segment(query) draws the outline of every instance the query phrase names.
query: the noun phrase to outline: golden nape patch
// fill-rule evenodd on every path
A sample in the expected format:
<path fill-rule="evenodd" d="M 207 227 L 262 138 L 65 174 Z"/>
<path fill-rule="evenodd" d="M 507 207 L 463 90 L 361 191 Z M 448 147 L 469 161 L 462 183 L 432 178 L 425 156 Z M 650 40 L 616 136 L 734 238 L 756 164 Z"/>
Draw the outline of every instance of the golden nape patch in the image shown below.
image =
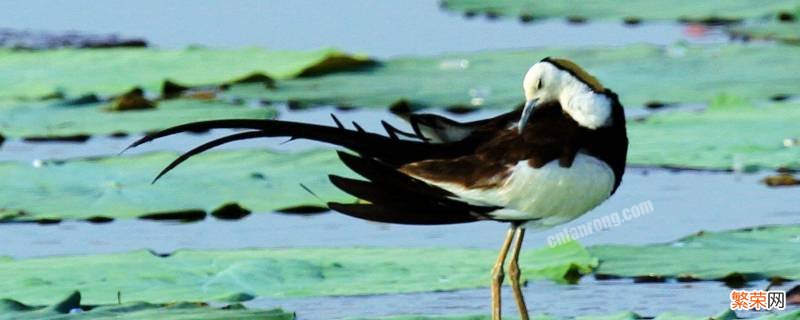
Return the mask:
<path fill-rule="evenodd" d="M 572 61 L 566 59 L 558 58 L 550 58 L 549 60 L 554 63 L 560 68 L 569 71 L 573 74 L 578 77 L 579 80 L 587 84 L 593 91 L 598 92 L 602 92 L 605 90 L 598 80 Z"/>

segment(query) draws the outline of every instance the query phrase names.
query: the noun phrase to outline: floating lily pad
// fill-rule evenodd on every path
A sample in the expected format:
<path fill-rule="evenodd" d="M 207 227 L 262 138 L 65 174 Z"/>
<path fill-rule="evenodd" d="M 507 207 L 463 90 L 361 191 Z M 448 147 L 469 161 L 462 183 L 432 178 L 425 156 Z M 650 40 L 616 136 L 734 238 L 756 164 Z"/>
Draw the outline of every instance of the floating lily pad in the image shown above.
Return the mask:
<path fill-rule="evenodd" d="M 331 150 L 286 154 L 255 150 L 209 152 L 199 156 L 168 175 L 156 185 L 149 185 L 150 178 L 177 156 L 172 153 L 163 153 L 89 160 L 75 160 L 38 167 L 17 163 L 0 164 L 0 174 L 7 178 L 0 180 L 0 217 L 9 220 L 86 219 L 100 216 L 118 218 L 143 217 L 159 218 L 180 217 L 168 213 L 177 211 L 193 220 L 205 217 L 207 212 L 227 203 L 234 202 L 251 211 L 271 211 L 308 205 L 319 207 L 326 201 L 349 199 L 328 184 L 327 173 L 341 174 L 347 172 Z M 629 163 L 640 165 L 670 166 L 713 169 L 800 168 L 800 148 L 782 145 L 784 138 L 800 136 L 800 129 L 792 119 L 800 118 L 800 104 L 787 102 L 758 107 L 748 106 L 737 103 L 714 105 L 704 112 L 675 112 L 656 115 L 642 122 L 629 122 L 630 148 Z M 302 190 L 300 183 L 310 187 L 322 200 Z M 205 197 L 196 197 L 197 193 L 210 194 Z M 15 125 L 25 123 L 17 118 Z"/>
<path fill-rule="evenodd" d="M 274 78 L 288 78 L 306 75 L 316 75 L 360 68 L 375 63 L 364 56 L 348 55 L 333 49 L 314 51 L 271 51 L 255 48 L 232 50 L 193 48 L 178 50 L 168 50 L 133 48 L 95 50 L 65 49 L 41 51 L 19 51 L 0 49 L 0 98 L 23 98 L 38 97 L 60 92 L 68 96 L 78 96 L 89 93 L 108 95 L 118 94 L 137 86 L 156 92 L 166 79 L 185 85 L 206 85 L 227 83 L 259 75 Z"/>
<path fill-rule="evenodd" d="M 800 224 L 789 226 L 775 226 L 723 232 L 702 232 L 671 243 L 641 246 L 603 245 L 590 247 L 589 251 L 600 259 L 601 263 L 595 273 L 599 274 L 627 277 L 655 277 L 709 280 L 749 280 L 775 277 L 794 280 L 800 279 L 800 266 L 797 262 L 800 251 Z"/>
<path fill-rule="evenodd" d="M 6 136 L 19 138 L 42 137 L 57 137 L 122 133 L 142 133 L 162 129 L 185 122 L 226 118 L 242 118 L 265 119 L 274 117 L 276 113 L 273 109 L 251 107 L 220 102 L 182 99 L 162 101 L 153 109 L 121 111 L 117 112 L 109 111 L 110 103 L 95 103 L 76 105 L 54 102 L 30 102 L 0 103 L 0 133 Z"/>
<path fill-rule="evenodd" d="M 733 36 L 747 39 L 766 40 L 775 40 L 794 45 L 800 45 L 800 5 L 794 13 L 784 12 L 786 20 L 782 21 L 777 17 L 767 20 L 761 20 L 749 22 L 741 25 L 732 26 L 727 30 Z"/>
<path fill-rule="evenodd" d="M 633 312 L 626 311 L 614 314 L 604 315 L 593 315 L 569 317 L 560 317 L 547 314 L 534 314 L 530 315 L 531 319 L 538 320 L 634 320 L 653 319 L 652 317 L 641 316 Z M 461 316 L 455 315 L 434 316 L 416 315 L 409 315 L 407 316 L 396 316 L 372 318 L 355 318 L 352 320 L 488 320 L 492 319 L 490 315 L 465 315 Z M 711 319 L 718 320 L 730 320 L 737 319 L 735 314 L 732 310 L 727 310 L 713 317 L 703 316 L 694 316 L 671 313 L 665 313 L 658 315 L 655 319 L 662 320 L 707 320 Z M 780 319 L 795 319 L 800 318 L 800 311 L 788 313 Z M 763 317 L 763 319 L 774 319 L 771 317 Z M 510 318 L 517 319 L 515 314 Z"/>
<path fill-rule="evenodd" d="M 231 151 L 202 154 L 172 172 L 154 185 L 150 184 L 151 178 L 178 155 L 171 153 L 156 153 L 126 157 L 117 157 L 50 163 L 40 167 L 17 163 L 0 163 L 0 173 L 3 177 L 0 188 L 0 220 L 85 219 L 96 217 L 129 218 L 136 217 L 186 219 L 190 220 L 201 219 L 209 212 L 227 203 L 236 202 L 243 207 L 253 211 L 267 212 L 304 205 L 324 206 L 324 202 L 304 190 L 299 184 L 307 186 L 325 201 L 348 201 L 348 197 L 332 188 L 327 177 L 328 172 L 347 176 L 347 169 L 340 165 L 335 152 L 329 150 L 286 154 L 251 150 L 247 151 Z"/>
<path fill-rule="evenodd" d="M 147 301 L 153 303 L 164 303 L 172 301 L 230 301 L 242 297 L 295 297 L 399 293 L 486 287 L 490 282 L 490 270 L 497 253 L 493 250 L 471 249 L 350 248 L 306 249 L 292 248 L 213 251 L 179 251 L 167 257 L 159 257 L 145 251 L 104 255 L 41 258 L 0 262 L 0 292 L 13 293 L 13 298 L 33 304 L 55 304 L 53 292 L 81 291 L 86 304 L 116 304 L 118 290 L 126 301 Z M 577 243 L 567 245 L 523 252 L 520 261 L 524 277 L 531 279 L 551 279 L 565 282 L 569 275 L 552 272 L 556 269 L 587 273 L 598 261 Z"/>
<path fill-rule="evenodd" d="M 144 302 L 136 302 L 95 306 L 81 305 L 81 293 L 76 292 L 65 299 L 47 307 L 41 306 L 30 306 L 11 299 L 0 299 L 0 320 L 53 319 L 65 320 L 78 319 L 107 320 L 116 319 L 130 320 L 139 319 L 184 319 L 207 320 L 247 319 L 260 320 L 291 320 L 295 318 L 294 314 L 279 309 L 265 310 L 249 310 L 238 304 L 228 306 L 221 308 L 213 308 L 204 303 L 197 303 L 183 302 L 163 304 L 155 304 Z"/>
<path fill-rule="evenodd" d="M 642 320 L 646 319 L 665 320 L 730 320 L 739 319 L 733 311 L 726 310 L 716 315 L 710 316 L 687 315 L 669 312 L 660 314 L 655 317 L 641 316 L 632 312 L 621 312 L 616 314 L 567 317 L 561 317 L 543 314 L 532 314 L 530 319 L 539 320 Z M 491 315 L 452 315 L 436 316 L 414 315 L 398 316 L 364 318 L 353 318 L 353 320 L 491 320 Z M 800 319 L 800 310 L 791 311 L 760 315 L 760 316 L 747 319 L 758 320 L 795 320 Z M 511 315 L 511 319 L 517 319 L 516 315 Z"/>
<path fill-rule="evenodd" d="M 800 66 L 800 47 L 788 46 L 753 46 L 732 44 L 703 46 L 677 45 L 664 48 L 646 45 L 640 45 L 617 48 L 557 49 L 536 49 L 455 54 L 423 58 L 399 58 L 386 61 L 380 66 L 363 72 L 340 73 L 311 79 L 295 79 L 279 82 L 276 89 L 270 91 L 259 85 L 236 85 L 224 94 L 235 97 L 259 98 L 276 101 L 291 101 L 299 105 L 331 104 L 344 106 L 385 108 L 406 100 L 413 107 L 480 107 L 510 110 L 524 100 L 521 85 L 523 76 L 532 64 L 548 56 L 558 56 L 574 60 L 619 94 L 624 105 L 629 108 L 640 107 L 650 102 L 673 103 L 705 103 L 722 94 L 730 94 L 748 100 L 764 100 L 775 95 L 800 94 L 800 86 L 796 85 L 797 76 L 792 66 Z"/>
<path fill-rule="evenodd" d="M 800 117 L 800 103 L 794 102 L 774 103 L 764 106 L 756 106 L 734 99 L 735 101 L 712 104 L 705 112 L 672 112 L 653 116 L 641 122 L 633 121 L 628 123 L 630 141 L 629 162 L 633 164 L 718 169 L 734 169 L 742 171 L 748 171 L 761 168 L 800 168 L 800 147 L 785 147 L 783 141 L 788 138 L 800 137 L 800 127 L 797 122 Z M 723 95 L 716 100 L 726 100 Z"/>
<path fill-rule="evenodd" d="M 565 17 L 574 20 L 579 18 L 588 19 L 610 20 L 611 19 L 631 21 L 642 20 L 673 20 L 715 23 L 733 22 L 745 18 L 762 17 L 782 10 L 793 9 L 799 2 L 774 0 L 769 1 L 747 0 L 739 0 L 719 2 L 705 2 L 685 0 L 677 1 L 638 0 L 634 1 L 627 1 L 624 6 L 620 6 L 618 2 L 610 0 L 586 2 L 580 1 L 511 0 L 492 1 L 470 0 L 442 0 L 441 5 L 446 9 L 472 15 L 479 13 L 484 13 L 492 17 L 502 16 L 513 17 L 519 17 L 524 21 L 543 18 Z"/>
<path fill-rule="evenodd" d="M 374 317 L 358 317 L 348 319 L 350 320 L 490 320 L 493 318 L 489 315 L 438 315 L 434 316 L 424 315 L 400 315 L 398 316 Z M 529 319 L 538 320 L 559 320 L 560 318 L 554 316 L 542 314 L 531 314 Z M 503 316 L 505 318 L 518 319 L 515 315 L 513 316 Z"/>

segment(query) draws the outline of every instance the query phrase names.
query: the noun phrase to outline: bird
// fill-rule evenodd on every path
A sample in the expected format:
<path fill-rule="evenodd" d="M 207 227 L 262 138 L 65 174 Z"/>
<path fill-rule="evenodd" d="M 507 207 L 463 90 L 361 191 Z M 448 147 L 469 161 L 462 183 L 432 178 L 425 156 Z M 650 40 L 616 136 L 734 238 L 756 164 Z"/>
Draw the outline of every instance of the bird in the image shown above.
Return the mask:
<path fill-rule="evenodd" d="M 565 223 L 583 215 L 613 195 L 620 185 L 624 174 L 628 147 L 624 110 L 616 93 L 602 85 L 599 80 L 569 59 L 547 57 L 531 65 L 523 79 L 524 103 L 508 112 L 478 121 L 462 122 L 431 113 L 409 113 L 401 115 L 411 128 L 405 131 L 382 121 L 386 134 L 367 132 L 353 121 L 354 129 L 347 129 L 333 113 L 334 126 L 269 119 L 226 119 L 187 123 L 147 135 L 131 144 L 130 148 L 173 134 L 223 128 L 244 130 L 203 144 L 181 155 L 161 171 L 153 182 L 192 156 L 233 141 L 273 137 L 311 140 L 335 145 L 350 151 L 336 151 L 342 163 L 359 175 L 359 179 L 328 175 L 333 186 L 359 199 L 352 203 L 328 202 L 329 209 L 357 218 L 386 223 L 421 225 L 455 224 L 483 221 L 496 221 L 509 224 L 497 258 L 491 270 L 491 297 L 492 319 L 501 319 L 501 287 L 505 277 L 504 267 L 507 259 L 511 288 L 522 320 L 529 318 L 520 282 L 521 274 L 518 261 L 526 229 L 544 229 Z"/>

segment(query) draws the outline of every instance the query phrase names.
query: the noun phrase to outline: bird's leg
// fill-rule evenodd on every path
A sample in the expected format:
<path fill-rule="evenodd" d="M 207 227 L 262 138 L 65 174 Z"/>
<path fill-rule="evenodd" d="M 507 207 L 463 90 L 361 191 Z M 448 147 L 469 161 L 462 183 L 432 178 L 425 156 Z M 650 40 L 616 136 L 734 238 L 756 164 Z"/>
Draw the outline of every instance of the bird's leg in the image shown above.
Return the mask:
<path fill-rule="evenodd" d="M 509 275 L 513 292 L 520 314 L 520 320 L 528 320 L 529 318 L 528 312 L 520 284 L 520 278 L 521 272 L 519 267 L 518 260 L 524 237 L 525 229 L 521 227 L 516 227 L 514 242 L 511 253 L 511 259 L 509 263 Z"/>
<path fill-rule="evenodd" d="M 503 269 L 506 257 L 516 230 L 516 225 L 512 225 L 509 229 L 500 251 L 498 258 L 492 270 L 492 284 L 491 288 L 492 304 L 492 320 L 501 320 L 501 288 L 504 277 L 504 273 Z"/>

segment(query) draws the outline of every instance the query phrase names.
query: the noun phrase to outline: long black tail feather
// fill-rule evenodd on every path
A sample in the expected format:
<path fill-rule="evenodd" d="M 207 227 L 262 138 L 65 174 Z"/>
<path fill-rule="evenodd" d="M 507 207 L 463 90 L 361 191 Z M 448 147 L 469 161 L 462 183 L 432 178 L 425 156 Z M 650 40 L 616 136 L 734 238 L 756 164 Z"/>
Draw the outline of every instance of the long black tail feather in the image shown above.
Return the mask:
<path fill-rule="evenodd" d="M 192 149 L 189 151 L 181 155 L 164 168 L 154 179 L 152 183 L 156 182 L 167 173 L 185 161 L 194 156 L 201 153 L 221 145 L 234 141 L 266 137 L 261 131 L 248 131 L 230 135 L 210 141 Z"/>
<path fill-rule="evenodd" d="M 397 206 L 389 207 L 373 204 L 350 204 L 334 203 L 332 202 L 327 205 L 331 209 L 349 216 L 366 220 L 377 222 L 400 224 L 421 225 L 436 225 L 462 223 L 466 223 L 478 221 L 476 217 L 465 214 L 453 215 L 444 214 L 440 212 L 428 211 L 424 208 L 409 206 Z M 421 209 L 426 211 L 419 211 Z"/>
<path fill-rule="evenodd" d="M 154 183 L 166 174 L 193 156 L 230 142 L 248 139 L 272 137 L 287 137 L 291 140 L 305 139 L 337 145 L 356 152 L 359 156 L 339 151 L 339 157 L 344 164 L 369 181 L 330 176 L 332 183 L 342 190 L 356 197 L 371 202 L 356 204 L 328 203 L 330 208 L 345 214 L 368 220 L 392 223 L 413 224 L 446 224 L 478 221 L 485 218 L 484 214 L 497 208 L 471 205 L 456 199 L 452 193 L 404 174 L 397 169 L 404 164 L 425 159 L 450 158 L 469 152 L 470 144 L 448 143 L 430 144 L 421 135 L 402 131 L 384 122 L 383 126 L 389 136 L 368 132 L 354 123 L 355 130 L 347 130 L 334 115 L 335 127 L 287 121 L 242 119 L 204 121 L 184 124 L 145 136 L 132 144 L 126 150 L 160 138 L 188 131 L 206 131 L 212 129 L 248 129 L 248 131 L 233 134 L 207 142 L 181 155 L 162 170 L 153 181 Z M 399 135 L 420 140 L 416 141 L 400 139 Z"/>
<path fill-rule="evenodd" d="M 350 215 L 373 221 L 408 224 L 430 224 L 461 223 L 477 221 L 486 218 L 485 214 L 498 208 L 495 207 L 479 206 L 469 204 L 455 199 L 454 195 L 447 191 L 404 174 L 382 163 L 372 159 L 360 157 L 339 151 L 339 156 L 343 163 L 351 169 L 369 181 L 357 180 L 331 175 L 330 180 L 339 189 L 360 199 L 371 202 L 367 204 L 352 204 L 328 203 L 331 209 Z"/>
<path fill-rule="evenodd" d="M 349 130 L 344 128 L 277 120 L 231 119 L 229 120 L 217 120 L 188 123 L 163 130 L 146 136 L 134 142 L 126 150 L 160 138 L 188 131 L 199 131 L 215 129 L 249 129 L 259 131 L 258 137 L 289 137 L 293 139 L 307 139 L 341 146 L 363 155 L 374 157 L 394 166 L 400 166 L 407 163 L 424 159 L 453 157 L 464 151 L 456 144 L 434 146 L 425 142 L 398 139 L 364 131 L 362 127 L 356 126 L 357 130 Z M 225 143 L 237 140 L 238 139 L 225 139 Z M 241 140 L 245 136 L 240 136 Z M 341 124 L 337 122 L 337 126 Z"/>
<path fill-rule="evenodd" d="M 445 190 L 431 185 L 417 179 L 413 178 L 385 165 L 364 157 L 360 157 L 344 152 L 339 151 L 338 155 L 341 161 L 349 168 L 361 176 L 379 185 L 391 185 L 408 190 L 414 190 L 421 194 L 442 198 L 447 197 L 454 196 L 453 194 Z"/>

